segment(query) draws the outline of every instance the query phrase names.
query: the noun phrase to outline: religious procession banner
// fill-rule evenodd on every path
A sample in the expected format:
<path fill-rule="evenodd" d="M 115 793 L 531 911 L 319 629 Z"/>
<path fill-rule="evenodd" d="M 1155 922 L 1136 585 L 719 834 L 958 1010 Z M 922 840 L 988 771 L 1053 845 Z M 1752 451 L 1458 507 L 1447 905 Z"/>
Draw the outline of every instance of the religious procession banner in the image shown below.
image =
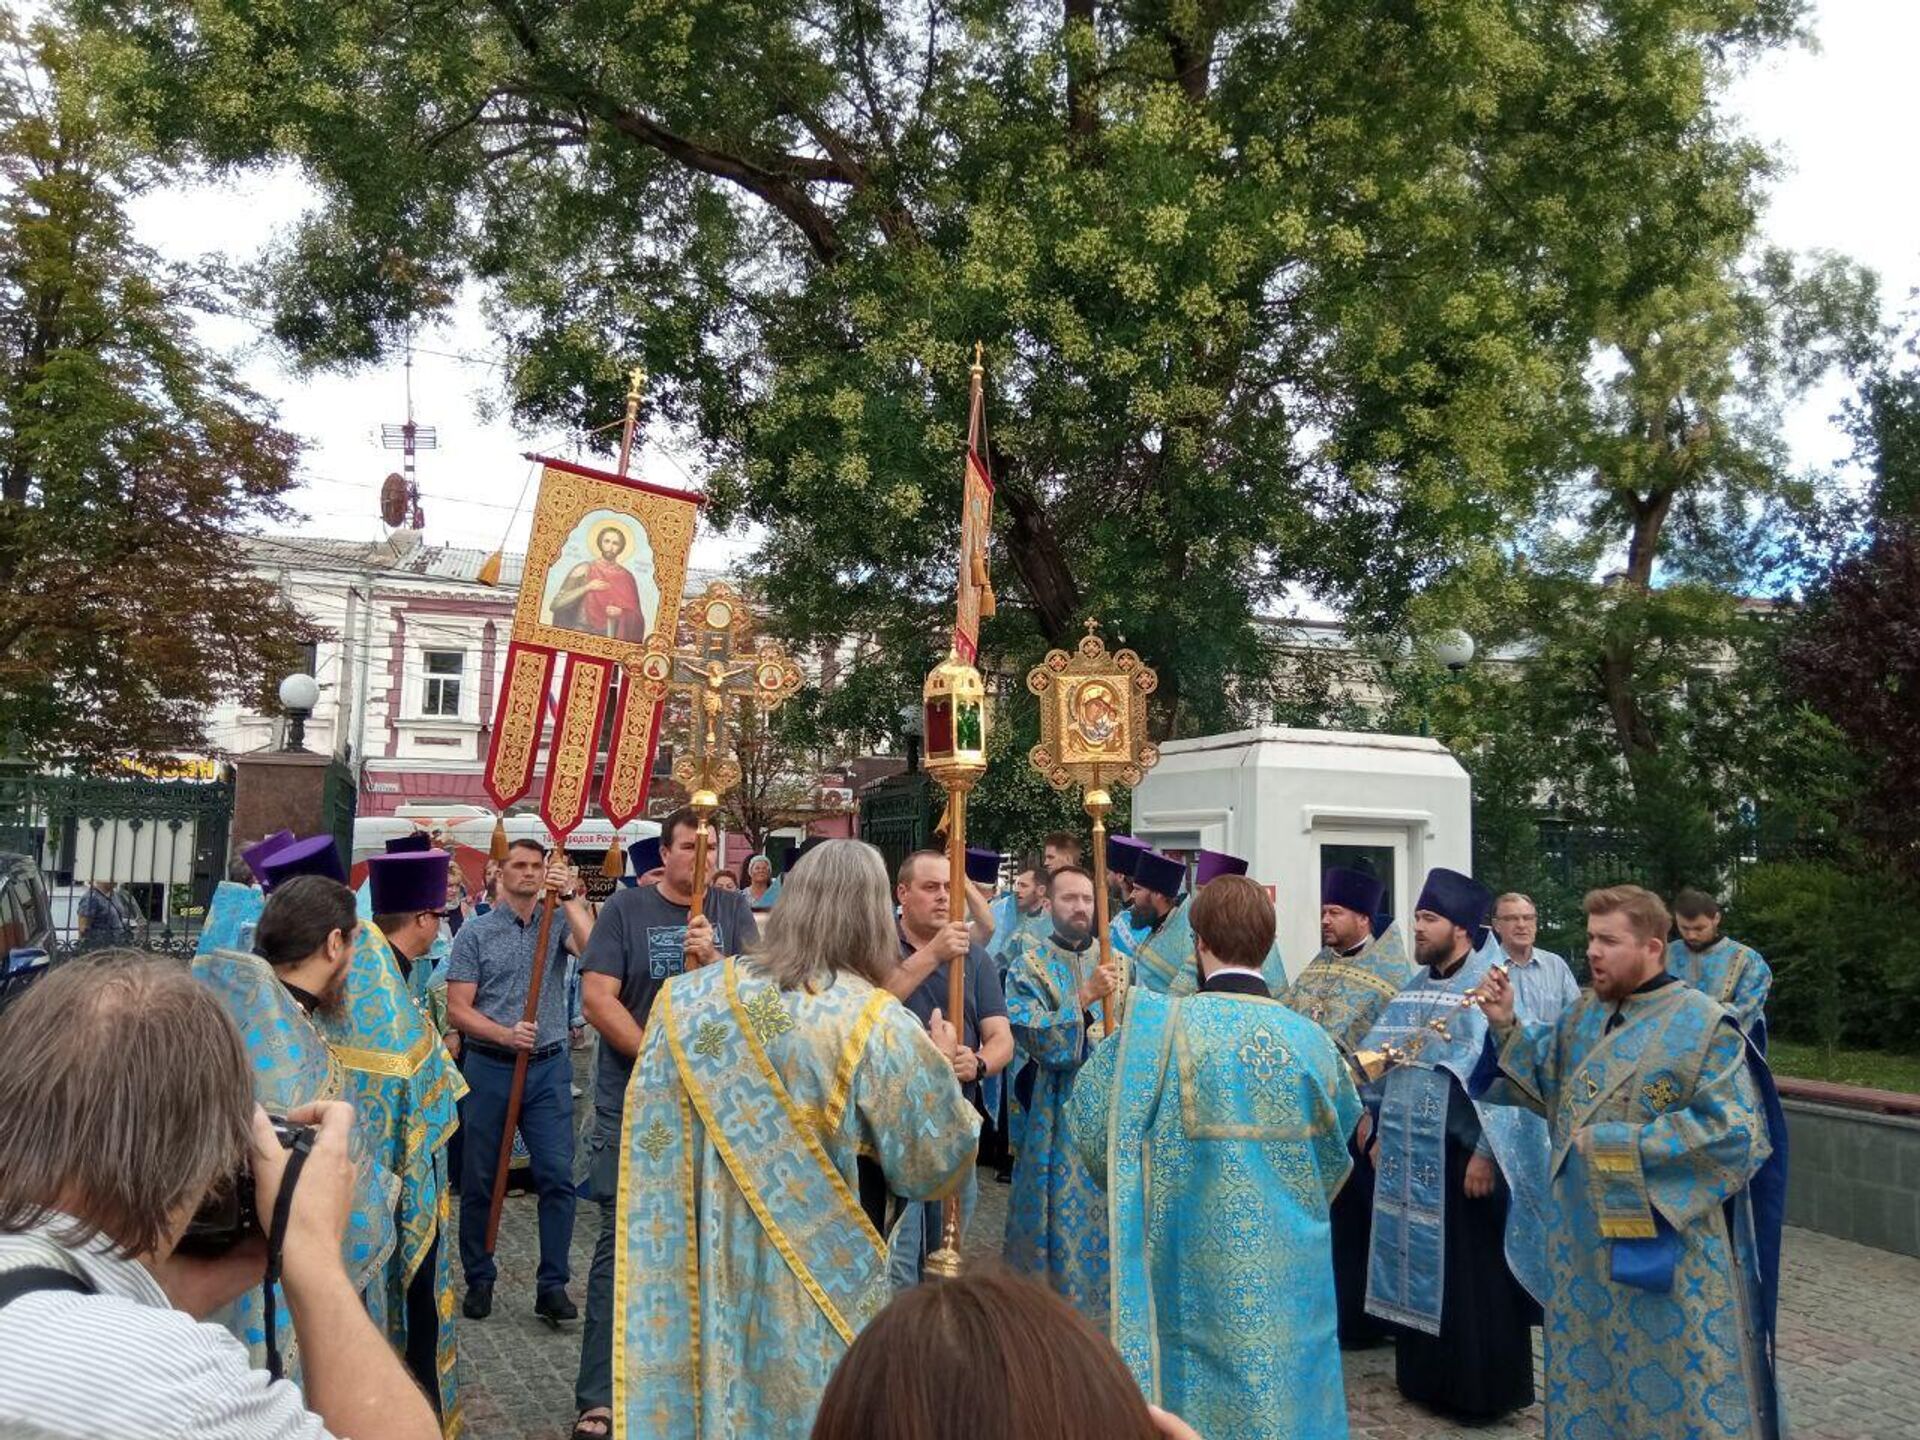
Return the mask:
<path fill-rule="evenodd" d="M 543 469 L 509 647 L 502 673 L 484 781 L 501 811 L 530 790 L 549 696 L 559 676 L 540 812 L 552 835 L 563 838 L 582 820 L 588 803 L 596 754 L 610 704 L 615 709 L 599 806 L 616 828 L 639 813 L 645 802 L 664 701 L 638 684 L 649 636 L 677 637 L 687 567 L 701 496 L 562 461 L 531 456 Z"/>
<path fill-rule="evenodd" d="M 995 614 L 995 596 L 990 582 L 987 559 L 991 528 L 994 487 L 986 458 L 988 446 L 984 408 L 983 366 L 979 345 L 970 375 L 970 409 L 967 453 L 965 463 L 961 547 L 954 648 L 958 658 L 972 665 L 977 659 L 980 620 Z"/>

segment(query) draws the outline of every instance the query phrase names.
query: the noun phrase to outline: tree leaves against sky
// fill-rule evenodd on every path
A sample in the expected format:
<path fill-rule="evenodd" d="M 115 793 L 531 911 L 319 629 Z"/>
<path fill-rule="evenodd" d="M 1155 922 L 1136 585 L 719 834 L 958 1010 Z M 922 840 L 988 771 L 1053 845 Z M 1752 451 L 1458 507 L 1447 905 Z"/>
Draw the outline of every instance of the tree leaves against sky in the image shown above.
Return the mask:
<path fill-rule="evenodd" d="M 1713 109 L 1728 67 L 1799 23 L 1791 1 L 1333 0 L 903 4 L 860 0 L 470 0 L 241 4 L 234 0 L 70 0 L 90 79 L 127 133 L 165 158 L 227 169 L 295 160 L 321 188 L 322 204 L 287 241 L 266 287 L 280 337 L 316 365 L 371 361 L 468 280 L 478 280 L 508 352 L 512 411 L 530 427 L 581 426 L 617 413 L 628 364 L 656 375 L 648 410 L 698 438 L 718 519 L 762 522 L 761 588 L 795 641 L 861 636 L 911 674 L 939 645 L 953 585 L 967 362 L 976 337 L 986 343 L 999 504 L 994 564 L 1005 607 L 986 632 L 988 661 L 1015 675 L 1092 613 L 1162 670 L 1161 729 L 1217 730 L 1271 704 L 1269 653 L 1252 619 L 1297 583 L 1367 628 L 1433 622 L 1499 604 L 1508 548 L 1547 502 L 1592 398 L 1590 365 L 1650 302 L 1691 282 L 1702 236 L 1743 215 L 1758 162 Z M 875 691 L 874 725 L 906 696 Z"/>
<path fill-rule="evenodd" d="M 140 178 L 140 160 L 80 95 L 61 83 L 71 57 L 45 26 L 22 33 L 0 14 L 0 752 L 92 763 L 201 748 L 206 715 L 217 698 L 268 691 L 296 665 L 300 645 L 315 635 L 268 583 L 249 574 L 230 536 L 245 522 L 288 518 L 280 497 L 294 485 L 295 440 L 273 426 L 270 408 L 192 339 L 191 311 L 216 301 L 206 277 L 166 264 L 132 240 L 122 201 Z"/>

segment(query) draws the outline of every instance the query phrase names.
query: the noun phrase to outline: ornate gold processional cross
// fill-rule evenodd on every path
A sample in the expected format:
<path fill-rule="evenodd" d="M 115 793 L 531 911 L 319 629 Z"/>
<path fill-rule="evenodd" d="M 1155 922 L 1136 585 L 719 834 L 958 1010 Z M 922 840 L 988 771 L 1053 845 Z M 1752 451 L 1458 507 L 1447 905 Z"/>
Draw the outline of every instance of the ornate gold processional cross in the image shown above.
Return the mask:
<path fill-rule="evenodd" d="M 687 743 L 675 761 L 672 778 L 688 792 L 690 805 L 699 819 L 691 916 L 702 916 L 708 880 L 711 822 L 723 795 L 740 782 L 742 770 L 734 749 L 730 722 L 736 705 L 749 702 L 769 713 L 797 691 L 803 680 L 798 666 L 773 640 L 754 642 L 751 611 L 744 597 L 727 583 L 715 581 L 693 602 L 689 611 L 692 644 L 676 648 L 674 636 L 650 635 L 638 670 L 641 694 L 656 705 L 676 693 L 690 697 Z"/>

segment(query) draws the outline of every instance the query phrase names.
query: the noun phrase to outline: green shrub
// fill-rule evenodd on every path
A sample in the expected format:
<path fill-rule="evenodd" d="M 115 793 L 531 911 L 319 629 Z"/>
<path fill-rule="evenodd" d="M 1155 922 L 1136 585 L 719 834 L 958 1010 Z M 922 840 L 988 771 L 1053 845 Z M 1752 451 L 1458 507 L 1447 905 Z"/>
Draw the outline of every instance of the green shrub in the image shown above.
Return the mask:
<path fill-rule="evenodd" d="M 1796 861 L 1758 865 L 1741 878 L 1737 907 L 1728 913 L 1728 931 L 1764 954 L 1775 974 L 1768 1024 L 1782 1038 L 1818 1043 L 1828 1048 L 1851 1045 L 1902 1051 L 1920 1050 L 1920 899 L 1886 874 L 1854 871 L 1826 861 Z"/>

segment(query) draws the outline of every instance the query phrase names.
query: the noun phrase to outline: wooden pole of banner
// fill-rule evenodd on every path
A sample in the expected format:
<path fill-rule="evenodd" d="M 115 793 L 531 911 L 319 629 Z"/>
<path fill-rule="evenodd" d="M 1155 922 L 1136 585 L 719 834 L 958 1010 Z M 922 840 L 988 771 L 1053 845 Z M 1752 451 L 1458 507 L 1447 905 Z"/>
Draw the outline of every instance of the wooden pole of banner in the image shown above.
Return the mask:
<path fill-rule="evenodd" d="M 510 1170 L 513 1138 L 516 1132 L 530 1060 L 530 1050 L 519 1050 L 516 1055 L 487 1222 L 485 1248 L 489 1256 L 494 1252 Z M 543 892 L 543 911 L 537 932 L 534 963 L 521 1019 L 527 1022 L 537 1022 L 542 983 L 548 962 L 553 914 L 559 894 L 550 884 Z"/>
<path fill-rule="evenodd" d="M 1114 966 L 1110 920 L 1106 850 L 1107 831 L 1104 820 L 1112 804 L 1109 792 L 1097 783 L 1085 792 L 1084 805 L 1092 820 L 1091 837 L 1095 902 L 1095 921 L 1100 967 L 1110 969 Z M 1119 986 L 1105 998 L 1102 1022 L 1102 1035 L 1111 1035 L 1118 1024 L 1125 997 L 1125 976 Z"/>
<path fill-rule="evenodd" d="M 719 797 L 713 790 L 702 788 L 694 791 L 689 801 L 696 817 L 696 842 L 689 919 L 702 918 L 711 877 L 712 841 L 712 819 L 718 809 Z"/>

